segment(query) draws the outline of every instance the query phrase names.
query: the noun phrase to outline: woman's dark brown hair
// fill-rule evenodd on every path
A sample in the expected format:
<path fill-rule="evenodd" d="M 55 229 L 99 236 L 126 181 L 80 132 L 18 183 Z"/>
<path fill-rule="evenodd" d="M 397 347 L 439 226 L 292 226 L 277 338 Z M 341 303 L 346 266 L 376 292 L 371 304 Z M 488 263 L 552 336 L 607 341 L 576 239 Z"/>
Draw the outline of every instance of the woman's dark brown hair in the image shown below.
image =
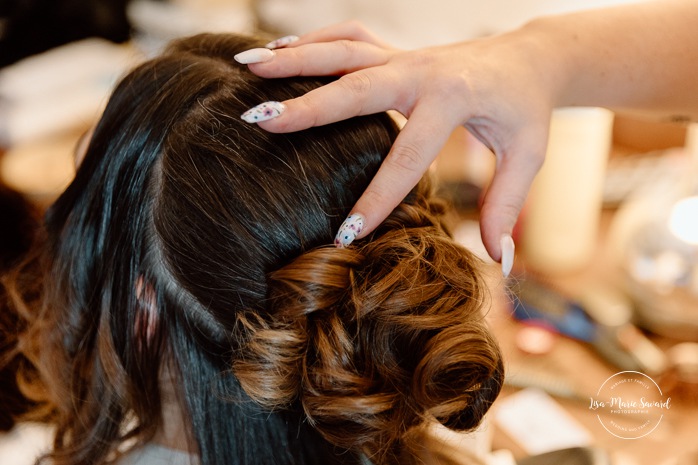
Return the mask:
<path fill-rule="evenodd" d="M 33 354 L 59 418 L 53 464 L 104 464 L 123 441 L 134 438 L 140 443 L 150 440 L 161 425 L 161 375 L 166 365 L 173 374 L 193 443 L 204 464 L 305 464 L 360 463 L 363 456 L 378 464 L 412 463 L 419 446 L 419 433 L 426 422 L 435 421 L 462 431 L 476 427 L 500 390 L 503 374 L 501 355 L 482 318 L 484 295 L 477 259 L 449 238 L 441 222 L 443 205 L 432 198 L 428 182 L 423 180 L 372 235 L 343 250 L 331 246 L 334 233 L 378 168 L 397 134 L 391 119 L 382 113 L 291 134 L 271 134 L 240 120 L 240 114 L 261 101 L 290 99 L 322 84 L 322 80 L 302 78 L 262 80 L 233 62 L 233 54 L 260 45 L 256 40 L 230 35 L 201 35 L 174 43 L 165 54 L 138 67 L 118 85 L 95 131 L 76 178 L 46 216 L 46 242 L 39 260 L 44 270 L 42 304 L 31 333 Z"/>

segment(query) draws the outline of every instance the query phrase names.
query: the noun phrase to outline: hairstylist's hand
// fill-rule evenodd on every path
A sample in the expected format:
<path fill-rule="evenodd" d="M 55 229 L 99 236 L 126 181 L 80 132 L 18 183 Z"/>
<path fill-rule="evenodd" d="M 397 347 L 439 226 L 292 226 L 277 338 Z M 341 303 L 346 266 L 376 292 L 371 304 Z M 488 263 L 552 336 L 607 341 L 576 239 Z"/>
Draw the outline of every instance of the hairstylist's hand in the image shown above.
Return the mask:
<path fill-rule="evenodd" d="M 353 209 L 338 236 L 340 246 L 365 235 L 377 226 L 407 194 L 423 175 L 455 128 L 463 125 L 497 155 L 496 173 L 484 200 L 481 223 L 484 243 L 493 260 L 501 260 L 505 274 L 510 270 L 513 257 L 513 244 L 510 235 L 533 179 L 543 161 L 551 108 L 551 88 L 527 51 L 509 34 L 493 38 L 412 51 L 400 51 L 386 45 L 355 23 L 344 23 L 305 35 L 298 40 L 272 52 L 264 49 L 255 49 L 236 56 L 237 61 L 248 64 L 254 73 L 269 78 L 302 75 L 342 75 L 341 79 L 284 103 L 267 102 L 245 114 L 244 118 L 272 132 L 291 132 L 352 117 L 394 109 L 406 116 L 408 121 L 379 171 Z"/>

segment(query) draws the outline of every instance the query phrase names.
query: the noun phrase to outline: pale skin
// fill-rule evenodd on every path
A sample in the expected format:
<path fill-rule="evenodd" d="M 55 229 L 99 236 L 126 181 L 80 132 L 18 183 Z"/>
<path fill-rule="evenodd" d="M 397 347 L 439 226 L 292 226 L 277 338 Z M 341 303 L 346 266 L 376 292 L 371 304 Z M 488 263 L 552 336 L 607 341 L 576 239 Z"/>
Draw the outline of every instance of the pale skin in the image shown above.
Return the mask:
<path fill-rule="evenodd" d="M 356 23 L 344 23 L 306 34 L 297 41 L 253 60 L 249 69 L 261 76 L 270 78 L 303 75 L 342 75 L 337 81 L 286 102 L 281 115 L 258 124 L 270 132 L 291 132 L 356 116 L 394 109 L 409 118 L 383 165 L 351 212 L 362 214 L 366 225 L 358 237 L 363 237 L 377 226 L 421 178 L 454 129 L 462 125 L 495 152 L 497 162 L 495 175 L 485 197 L 481 215 L 481 229 L 484 243 L 493 260 L 502 261 L 502 237 L 509 237 L 534 178 L 544 159 L 550 114 L 556 106 L 601 106 L 620 111 L 640 112 L 653 117 L 698 117 L 698 3 L 694 0 L 664 0 L 537 19 L 516 30 L 488 38 L 410 51 L 397 50 L 387 45 Z"/>

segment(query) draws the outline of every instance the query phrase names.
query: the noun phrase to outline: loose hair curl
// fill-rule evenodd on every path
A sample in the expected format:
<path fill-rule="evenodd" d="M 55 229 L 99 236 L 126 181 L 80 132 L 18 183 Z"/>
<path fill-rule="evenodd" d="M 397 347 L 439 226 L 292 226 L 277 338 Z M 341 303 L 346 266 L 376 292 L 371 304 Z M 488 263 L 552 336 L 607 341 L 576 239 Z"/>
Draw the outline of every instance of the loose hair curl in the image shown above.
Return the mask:
<path fill-rule="evenodd" d="M 270 409 L 281 409 L 299 401 L 311 424 L 330 442 L 343 448 L 363 450 L 376 464 L 410 463 L 420 448 L 420 428 L 433 419 L 455 430 L 475 429 L 499 393 L 503 379 L 503 368 L 499 348 L 487 329 L 481 313 L 484 294 L 478 259 L 450 238 L 441 222 L 444 204 L 431 197 L 429 182 L 424 179 L 406 201 L 399 205 L 377 231 L 366 240 L 345 249 L 321 247 L 306 252 L 287 265 L 269 274 L 268 318 L 241 313 L 239 328 L 246 343 L 236 354 L 232 369 L 251 398 Z"/>

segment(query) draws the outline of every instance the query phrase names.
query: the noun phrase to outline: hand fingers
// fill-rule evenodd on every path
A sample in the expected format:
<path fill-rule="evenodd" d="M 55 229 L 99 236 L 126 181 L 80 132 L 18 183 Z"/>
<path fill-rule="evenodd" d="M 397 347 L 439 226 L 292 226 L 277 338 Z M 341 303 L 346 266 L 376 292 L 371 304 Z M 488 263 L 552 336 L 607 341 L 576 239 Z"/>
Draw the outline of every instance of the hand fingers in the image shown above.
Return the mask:
<path fill-rule="evenodd" d="M 360 69 L 381 65 L 387 62 L 392 53 L 369 43 L 346 40 L 339 40 L 333 42 L 308 44 L 301 47 L 286 48 L 275 50 L 272 58 L 262 62 L 249 64 L 249 68 L 253 73 L 266 78 L 274 78 L 296 76 L 308 76 L 341 75 Z"/>
<path fill-rule="evenodd" d="M 304 34 L 294 43 L 289 47 L 294 47 L 310 43 L 329 42 L 340 40 L 348 40 L 365 42 L 383 48 L 393 48 L 370 31 L 361 23 L 357 21 L 346 21 Z"/>
<path fill-rule="evenodd" d="M 395 71 L 388 71 L 380 67 L 355 72 L 345 76 L 336 81 L 313 90 L 302 96 L 284 102 L 285 108 L 279 116 L 259 124 L 262 128 L 271 132 L 291 132 L 340 121 L 354 116 L 370 114 L 395 109 L 402 112 L 407 102 L 404 96 L 408 91 L 400 90 L 395 83 L 400 82 L 395 75 Z M 409 85 L 403 81 L 404 86 Z"/>
<path fill-rule="evenodd" d="M 446 115 L 433 113 L 434 103 L 430 104 L 424 102 L 415 109 L 374 178 L 353 208 L 351 213 L 363 216 L 363 229 L 356 237 L 364 237 L 379 225 L 406 196 L 422 177 L 445 143 L 457 123 L 451 123 Z"/>
<path fill-rule="evenodd" d="M 481 211 L 480 225 L 484 244 L 489 254 L 495 261 L 499 261 L 502 257 L 500 240 L 503 234 L 511 235 L 513 229 L 527 196 L 532 183 L 543 162 L 545 150 L 544 142 L 541 146 L 539 140 L 546 141 L 546 136 L 536 139 L 537 145 L 523 143 L 511 145 L 518 150 L 501 157 L 493 179 L 484 199 Z"/>

